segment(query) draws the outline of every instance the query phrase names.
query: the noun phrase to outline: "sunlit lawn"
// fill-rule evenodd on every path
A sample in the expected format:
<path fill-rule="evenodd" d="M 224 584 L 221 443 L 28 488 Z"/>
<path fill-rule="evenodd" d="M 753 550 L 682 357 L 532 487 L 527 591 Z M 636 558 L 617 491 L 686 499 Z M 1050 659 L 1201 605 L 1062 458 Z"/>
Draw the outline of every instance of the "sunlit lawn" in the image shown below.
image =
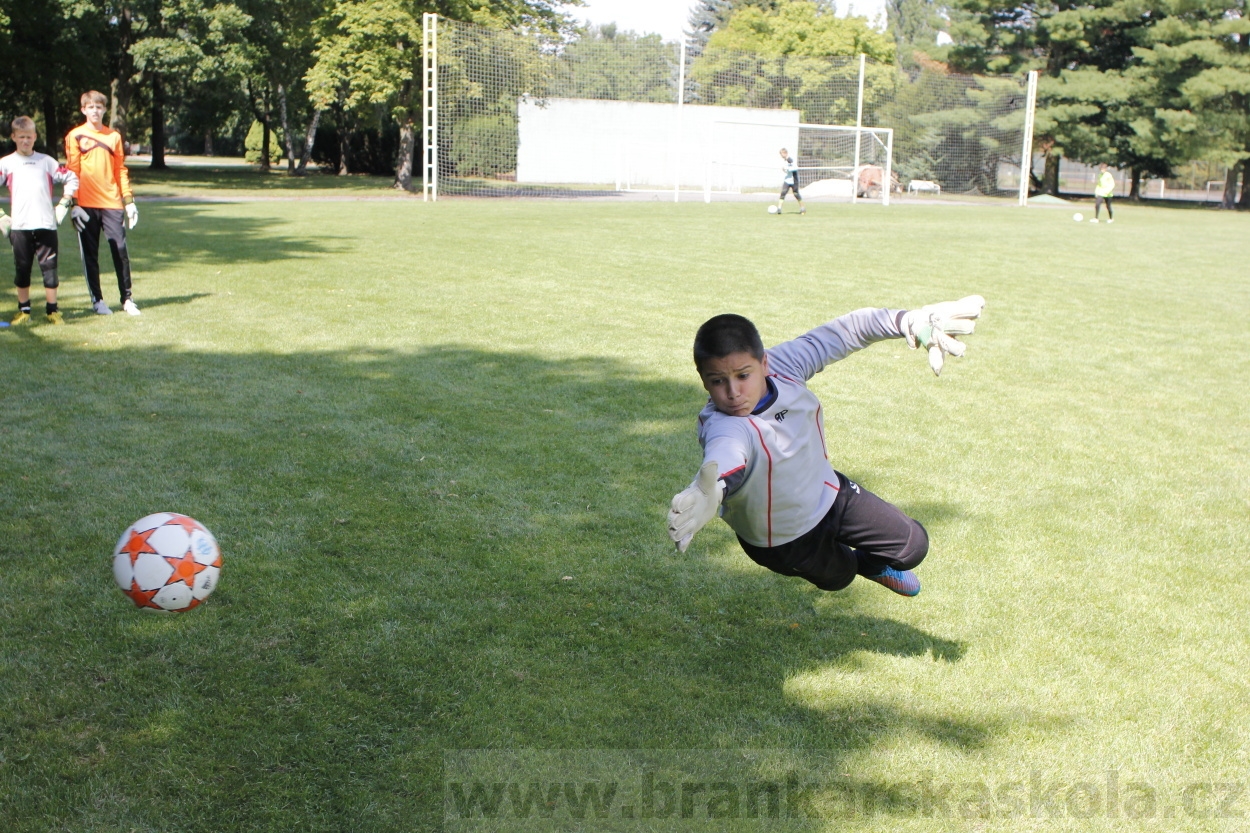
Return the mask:
<path fill-rule="evenodd" d="M 1250 360 L 1244 346 L 1250 303 L 1246 215 L 1118 207 L 1115 226 L 1072 223 L 1071 209 L 812 205 L 807 216 L 768 217 L 760 204 L 456 201 L 147 203 L 131 240 L 141 317 L 91 315 L 71 236 L 62 230 L 64 328 L 45 325 L 37 286 L 35 327 L 0 331 L 0 368 L 6 381 L 0 430 L 0 829 L 16 831 L 401 831 L 448 830 L 776 830 L 778 819 L 709 819 L 705 805 L 644 822 L 609 807 L 609 818 L 457 819 L 444 789 L 444 756 L 457 750 L 754 751 L 820 785 L 812 802 L 824 818 L 784 821 L 821 830 L 1241 830 L 1247 811 L 1247 642 L 1242 596 L 1250 575 Z M 881 343 L 816 377 L 834 466 L 922 520 L 934 540 L 920 597 L 905 600 L 865 581 L 833 595 L 753 566 L 718 521 L 679 557 L 662 531 L 666 505 L 699 465 L 693 418 L 704 400 L 688 354 L 695 327 L 715 312 L 742 311 L 775 343 L 858 306 L 909 307 L 978 292 L 989 302 L 967 354 L 934 379 L 921 352 Z M 109 563 L 116 537 L 135 518 L 164 509 L 194 515 L 218 536 L 226 561 L 219 590 L 185 616 L 141 613 L 114 586 Z M 172 171 L 165 180 L 137 173 L 148 194 L 226 187 L 231 175 Z"/>

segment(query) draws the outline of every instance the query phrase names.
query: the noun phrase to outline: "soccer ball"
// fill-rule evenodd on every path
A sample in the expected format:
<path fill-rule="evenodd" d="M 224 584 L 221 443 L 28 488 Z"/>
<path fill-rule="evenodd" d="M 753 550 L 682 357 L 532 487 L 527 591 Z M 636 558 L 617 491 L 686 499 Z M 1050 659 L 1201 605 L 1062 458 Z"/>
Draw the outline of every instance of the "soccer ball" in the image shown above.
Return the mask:
<path fill-rule="evenodd" d="M 127 528 L 118 541 L 113 558 L 114 577 L 124 593 L 133 600 L 137 607 L 156 610 L 184 612 L 198 606 L 216 587 L 223 562 L 217 542 L 209 531 L 193 518 L 178 513 L 156 513 L 140 519 Z"/>
<path fill-rule="evenodd" d="M 767 210 L 769 214 L 775 214 L 779 213 L 779 208 L 775 205 L 769 205 Z"/>
<path fill-rule="evenodd" d="M 1078 212 L 1073 215 L 1073 220 L 1077 222 L 1082 222 L 1084 218 L 1082 214 Z"/>

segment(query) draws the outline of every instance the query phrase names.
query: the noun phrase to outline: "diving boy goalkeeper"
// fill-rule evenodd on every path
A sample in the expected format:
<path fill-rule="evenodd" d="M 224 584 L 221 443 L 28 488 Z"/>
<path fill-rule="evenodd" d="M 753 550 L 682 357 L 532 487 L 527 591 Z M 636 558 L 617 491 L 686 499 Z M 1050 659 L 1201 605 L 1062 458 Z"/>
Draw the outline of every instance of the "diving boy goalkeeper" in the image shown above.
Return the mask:
<path fill-rule="evenodd" d="M 737 535 L 743 550 L 757 563 L 777 573 L 804 578 L 823 590 L 843 590 L 858 574 L 907 597 L 920 593 L 920 583 L 913 570 L 928 552 L 928 536 L 921 524 L 832 468 L 827 455 L 821 404 L 805 383 L 828 365 L 880 340 L 905 337 L 911 347 L 926 347 L 933 372 L 939 375 L 946 355 L 961 356 L 965 346 L 951 336 L 972 333 L 985 302 L 979 295 L 930 306 L 917 310 L 861 309 L 842 316 L 797 338 L 765 350 L 756 327 L 743 316 L 717 315 L 700 326 L 694 341 L 694 363 L 710 398 L 697 420 L 704 461 L 693 483 L 672 499 L 667 532 L 683 553 L 696 533 L 719 513 Z"/>

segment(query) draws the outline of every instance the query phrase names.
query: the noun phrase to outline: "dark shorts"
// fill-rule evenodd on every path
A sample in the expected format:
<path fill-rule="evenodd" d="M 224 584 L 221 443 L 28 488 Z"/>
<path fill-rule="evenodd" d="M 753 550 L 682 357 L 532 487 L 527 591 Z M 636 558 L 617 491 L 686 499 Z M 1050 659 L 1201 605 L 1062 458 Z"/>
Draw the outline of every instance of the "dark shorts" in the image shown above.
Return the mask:
<path fill-rule="evenodd" d="M 825 590 L 840 590 L 849 585 L 857 574 L 875 576 L 885 565 L 902 570 L 915 568 L 929 551 L 927 534 L 922 525 L 892 505 L 836 472 L 840 487 L 839 495 L 825 517 L 811 530 L 793 541 L 774 547 L 757 547 L 739 539 L 740 544 L 749 557 L 757 563 L 779 574 L 800 577 Z"/>
<path fill-rule="evenodd" d="M 788 183 L 783 183 L 780 194 L 780 199 L 784 199 L 789 191 L 793 191 L 796 199 L 802 200 L 797 183 L 792 184 L 787 182 Z"/>
<path fill-rule="evenodd" d="M 20 288 L 29 288 L 31 284 L 31 277 L 33 265 L 38 262 L 45 288 L 55 288 L 59 286 L 57 271 L 58 247 L 58 237 L 56 229 L 38 229 L 34 230 L 12 230 L 10 234 L 10 242 L 13 248 L 16 271 L 14 285 Z"/>

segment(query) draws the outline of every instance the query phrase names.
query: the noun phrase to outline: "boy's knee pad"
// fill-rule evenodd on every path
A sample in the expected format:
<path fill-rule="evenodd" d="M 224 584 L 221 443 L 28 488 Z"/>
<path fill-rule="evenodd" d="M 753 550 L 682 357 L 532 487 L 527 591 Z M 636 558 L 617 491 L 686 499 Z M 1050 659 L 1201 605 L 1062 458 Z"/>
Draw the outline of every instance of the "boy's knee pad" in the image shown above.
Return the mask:
<path fill-rule="evenodd" d="M 42 274 L 43 280 L 43 286 L 47 289 L 54 289 L 59 287 L 59 279 L 57 273 L 54 271 L 50 273 L 46 272 Z"/>

